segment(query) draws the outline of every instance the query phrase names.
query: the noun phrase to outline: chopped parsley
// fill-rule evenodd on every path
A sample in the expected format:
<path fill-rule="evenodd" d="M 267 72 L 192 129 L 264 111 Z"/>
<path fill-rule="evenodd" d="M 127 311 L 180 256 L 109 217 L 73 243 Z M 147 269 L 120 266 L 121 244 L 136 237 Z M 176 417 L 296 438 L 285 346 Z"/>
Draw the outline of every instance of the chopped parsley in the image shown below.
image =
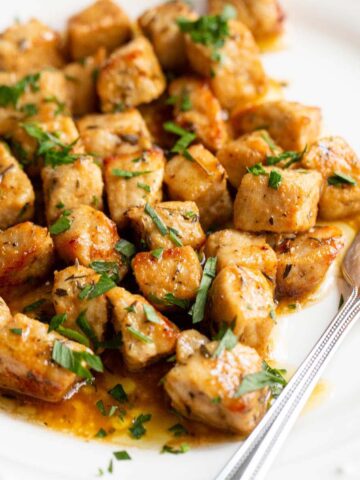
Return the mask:
<path fill-rule="evenodd" d="M 11 86 L 7 85 L 0 85 L 0 106 L 3 107 L 11 106 L 16 108 L 20 98 L 25 92 L 29 87 L 32 92 L 39 91 L 39 85 L 40 73 L 27 75 L 15 84 Z"/>
<path fill-rule="evenodd" d="M 21 336 L 22 334 L 22 329 L 20 328 L 10 328 L 10 332 L 16 335 Z"/>
<path fill-rule="evenodd" d="M 120 384 L 116 384 L 113 388 L 108 391 L 109 395 L 110 395 L 117 401 L 122 404 L 128 402 L 128 397 L 122 385 Z"/>
<path fill-rule="evenodd" d="M 162 324 L 163 323 L 162 321 L 155 310 L 151 305 L 147 304 L 143 304 L 143 308 L 145 316 L 147 320 L 148 321 L 152 323 L 158 324 Z"/>
<path fill-rule="evenodd" d="M 89 264 L 89 267 L 93 269 L 96 272 L 100 274 L 105 273 L 116 283 L 118 283 L 120 279 L 119 274 L 120 276 L 119 268 L 118 264 L 116 262 L 98 261 L 94 261 Z"/>
<path fill-rule="evenodd" d="M 358 184 L 357 183 L 351 176 L 344 174 L 340 172 L 334 172 L 333 176 L 328 177 L 327 181 L 328 185 L 334 186 L 349 185 L 355 186 Z"/>
<path fill-rule="evenodd" d="M 168 234 L 168 230 L 167 226 L 163 223 L 162 219 L 158 216 L 157 212 L 153 209 L 149 203 L 146 203 L 144 211 L 152 220 L 161 234 L 162 235 L 164 236 Z"/>
<path fill-rule="evenodd" d="M 151 191 L 151 187 L 147 184 L 139 182 L 137 183 L 137 187 L 142 189 L 148 193 L 152 192 Z"/>
<path fill-rule="evenodd" d="M 161 452 L 159 453 L 181 454 L 188 452 L 190 450 L 190 446 L 186 443 L 181 443 L 178 448 L 165 444 L 162 448 Z"/>
<path fill-rule="evenodd" d="M 116 251 L 121 254 L 122 258 L 125 263 L 129 263 L 131 259 L 136 253 L 136 249 L 134 245 L 130 242 L 124 239 L 121 239 L 116 243 L 115 248 Z"/>
<path fill-rule="evenodd" d="M 196 139 L 196 134 L 188 131 L 182 128 L 175 123 L 170 121 L 165 122 L 163 126 L 165 131 L 172 133 L 180 137 L 175 144 L 171 150 L 172 153 L 178 153 L 182 155 L 189 160 L 194 161 L 194 159 L 188 150 L 189 145 Z"/>
<path fill-rule="evenodd" d="M 86 351 L 75 351 L 70 348 L 62 341 L 56 340 L 53 347 L 52 354 L 52 360 L 59 365 L 67 369 L 82 378 L 91 380 L 93 377 L 89 369 L 92 369 L 98 372 L 103 372 L 103 365 L 100 357 Z"/>
<path fill-rule="evenodd" d="M 276 165 L 277 164 L 285 160 L 289 161 L 284 164 L 284 168 L 288 168 L 293 164 L 299 162 L 302 158 L 306 151 L 307 147 L 306 146 L 302 152 L 291 151 L 287 151 L 283 152 L 276 156 L 267 156 L 266 159 L 266 164 L 270 166 Z"/>
<path fill-rule="evenodd" d="M 211 49 L 211 59 L 218 62 L 222 59 L 219 50 L 225 45 L 225 40 L 229 37 L 230 33 L 228 24 L 228 20 L 236 17 L 236 12 L 233 6 L 227 5 L 220 15 L 205 15 L 193 21 L 186 18 L 181 17 L 177 19 L 177 23 L 181 31 L 188 34 L 194 43 L 199 43 L 208 47 Z"/>
<path fill-rule="evenodd" d="M 152 250 L 150 253 L 153 257 L 159 260 L 162 256 L 164 249 L 160 247 L 159 248 Z"/>
<path fill-rule="evenodd" d="M 273 169 L 270 173 L 268 182 L 268 186 L 276 190 L 278 189 L 281 183 L 282 179 L 282 175 L 278 172 L 274 170 Z"/>
<path fill-rule="evenodd" d="M 138 416 L 132 421 L 132 425 L 129 429 L 129 431 L 132 437 L 136 439 L 140 439 L 146 432 L 146 430 L 144 426 L 144 423 L 146 423 L 150 421 L 153 415 L 149 414 L 141 414 Z"/>
<path fill-rule="evenodd" d="M 268 174 L 261 163 L 256 163 L 256 164 L 250 167 L 247 167 L 247 172 L 250 173 L 255 176 L 264 175 Z"/>
<path fill-rule="evenodd" d="M 37 114 L 38 113 L 38 109 L 36 105 L 31 103 L 30 103 L 23 105 L 20 109 L 20 111 L 27 117 L 33 116 Z"/>
<path fill-rule="evenodd" d="M 118 460 L 131 460 L 131 456 L 129 455 L 127 451 L 123 450 L 124 451 L 119 451 L 113 452 L 113 454 L 117 461 Z"/>
<path fill-rule="evenodd" d="M 171 227 L 168 228 L 169 232 L 169 237 L 174 245 L 178 247 L 179 247 L 183 246 L 183 244 L 180 238 L 179 239 L 180 234 L 177 230 Z"/>
<path fill-rule="evenodd" d="M 38 124 L 29 122 L 27 123 L 22 123 L 21 125 L 29 136 L 35 139 L 38 145 L 36 155 L 44 159 L 45 165 L 49 165 L 53 167 L 60 165 L 73 163 L 81 155 L 70 153 L 77 140 L 67 145 L 60 141 L 57 133 L 51 133 L 44 131 Z"/>
<path fill-rule="evenodd" d="M 149 170 L 139 171 L 129 171 L 115 168 L 115 169 L 112 170 L 112 175 L 119 177 L 125 178 L 126 179 L 130 179 L 139 176 L 151 173 L 153 172 Z"/>
<path fill-rule="evenodd" d="M 238 342 L 238 340 L 236 336 L 233 332 L 231 328 L 228 328 L 223 335 L 216 348 L 212 355 L 212 358 L 216 358 L 220 356 L 224 350 L 231 350 L 235 347 Z"/>
<path fill-rule="evenodd" d="M 153 342 L 153 341 L 149 336 L 145 335 L 131 326 L 127 326 L 126 328 L 129 333 L 135 338 L 140 341 L 146 344 L 154 343 Z"/>
<path fill-rule="evenodd" d="M 40 299 L 28 305 L 23 308 L 23 313 L 28 313 L 36 310 L 47 301 L 44 299 Z"/>
<path fill-rule="evenodd" d="M 179 108 L 181 112 L 186 112 L 192 109 L 193 106 L 188 92 L 184 89 L 180 96 L 176 95 L 172 96 L 167 99 L 166 102 L 167 105 L 175 105 L 179 104 Z"/>
<path fill-rule="evenodd" d="M 60 216 L 49 228 L 49 230 L 50 234 L 54 235 L 58 235 L 70 229 L 71 225 L 71 220 L 67 217 L 69 216 L 71 212 L 67 210 L 64 210 Z"/>
<path fill-rule="evenodd" d="M 58 314 L 52 317 L 50 321 L 48 329 L 48 333 L 52 331 L 56 331 L 67 319 L 67 314 L 65 313 L 61 313 L 63 314 Z"/>
<path fill-rule="evenodd" d="M 212 282 L 215 277 L 216 271 L 217 257 L 209 257 L 205 264 L 203 273 L 199 289 L 196 298 L 195 303 L 192 309 L 192 320 L 194 324 L 202 321 L 204 317 L 205 307 L 208 295 L 208 292 Z"/>
<path fill-rule="evenodd" d="M 85 310 L 81 312 L 80 313 L 78 317 L 77 316 L 76 323 L 77 325 L 81 330 L 90 340 L 93 344 L 95 348 L 97 348 L 99 343 L 97 336 L 94 330 L 87 320 L 86 317 L 86 310 Z"/>
<path fill-rule="evenodd" d="M 188 309 L 189 307 L 189 300 L 185 299 L 181 299 L 176 297 L 176 296 L 171 293 L 166 293 L 163 297 L 167 305 L 174 305 L 180 308 L 184 309 Z"/>
<path fill-rule="evenodd" d="M 189 433 L 188 431 L 182 424 L 178 423 L 170 427 L 168 430 L 169 431 L 176 437 L 184 436 L 188 434 Z"/>
<path fill-rule="evenodd" d="M 79 294 L 78 298 L 82 300 L 86 298 L 90 300 L 102 295 L 108 291 L 116 286 L 115 282 L 105 273 L 103 273 L 96 284 L 89 284 L 84 287 Z"/>
<path fill-rule="evenodd" d="M 263 360 L 262 371 L 246 375 L 242 380 L 240 385 L 235 395 L 236 398 L 248 393 L 261 389 L 265 387 L 269 387 L 271 391 L 273 398 L 277 398 L 280 394 L 284 387 L 286 386 L 287 382 L 283 375 L 286 373 L 286 370 L 281 370 L 272 368 Z"/>
<path fill-rule="evenodd" d="M 56 106 L 56 110 L 55 108 L 54 115 L 56 116 L 63 113 L 66 109 L 66 105 L 65 103 L 60 101 L 56 96 L 48 96 L 43 100 L 48 103 L 54 103 Z"/>
<path fill-rule="evenodd" d="M 96 432 L 95 438 L 105 438 L 107 436 L 107 432 L 102 428 L 100 428 L 97 433 Z"/>

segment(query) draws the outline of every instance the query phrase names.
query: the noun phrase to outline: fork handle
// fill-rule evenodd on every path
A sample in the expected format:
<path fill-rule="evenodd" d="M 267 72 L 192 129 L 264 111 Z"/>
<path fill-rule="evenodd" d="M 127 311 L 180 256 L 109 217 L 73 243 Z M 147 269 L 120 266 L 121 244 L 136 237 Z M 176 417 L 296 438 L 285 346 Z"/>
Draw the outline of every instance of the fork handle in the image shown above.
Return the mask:
<path fill-rule="evenodd" d="M 322 335 L 281 394 L 269 410 L 263 419 L 244 443 L 240 447 L 216 478 L 216 480 L 261 480 L 268 469 L 314 388 L 331 356 L 335 351 L 344 337 L 345 332 L 349 331 L 349 327 L 353 325 L 360 314 L 360 300 L 358 296 L 358 289 L 354 287 L 348 299 Z"/>

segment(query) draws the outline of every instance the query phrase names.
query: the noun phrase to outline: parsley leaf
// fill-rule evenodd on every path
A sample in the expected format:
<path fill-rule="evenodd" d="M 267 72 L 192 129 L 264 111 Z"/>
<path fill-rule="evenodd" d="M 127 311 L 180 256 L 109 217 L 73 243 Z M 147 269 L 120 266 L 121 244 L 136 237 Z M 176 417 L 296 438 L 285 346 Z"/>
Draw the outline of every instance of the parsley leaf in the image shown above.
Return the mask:
<path fill-rule="evenodd" d="M 153 415 L 149 414 L 140 414 L 139 416 L 134 419 L 133 420 L 132 425 L 129 429 L 129 431 L 132 437 L 136 439 L 140 439 L 146 432 L 146 430 L 143 424 L 150 421 Z"/>
<path fill-rule="evenodd" d="M 168 233 L 168 229 L 156 212 L 151 206 L 149 203 L 146 203 L 144 211 L 152 220 L 162 235 L 164 236 Z"/>
<path fill-rule="evenodd" d="M 333 176 L 328 177 L 327 181 L 328 185 L 335 186 L 346 185 L 350 185 L 355 186 L 358 184 L 357 183 L 351 176 L 344 174 L 340 172 L 334 172 Z"/>
<path fill-rule="evenodd" d="M 147 344 L 153 343 L 153 341 L 149 336 L 145 335 L 141 332 L 137 330 L 131 326 L 127 326 L 126 328 L 129 333 L 135 338 L 140 341 Z"/>
<path fill-rule="evenodd" d="M 288 162 L 284 165 L 284 169 L 289 167 L 294 163 L 295 163 L 299 162 L 302 158 L 305 152 L 307 147 L 306 146 L 302 152 L 291 151 L 287 151 L 283 152 L 276 156 L 267 156 L 266 159 L 266 164 L 271 166 L 274 165 L 278 164 L 280 162 L 288 159 Z"/>
<path fill-rule="evenodd" d="M 278 172 L 274 170 L 273 169 L 270 173 L 269 177 L 268 186 L 276 190 L 278 189 L 281 183 L 282 179 L 282 175 Z"/>
<path fill-rule="evenodd" d="M 81 312 L 80 313 L 78 317 L 77 316 L 76 323 L 77 325 L 82 331 L 90 340 L 93 344 L 95 348 L 98 348 L 98 344 L 99 344 L 97 336 L 91 325 L 89 323 L 86 318 L 86 310 L 85 310 Z"/>
<path fill-rule="evenodd" d="M 118 283 L 120 279 L 119 276 L 120 273 L 118 264 L 116 262 L 98 261 L 94 261 L 89 264 L 90 269 L 91 268 L 96 272 L 101 274 L 104 273 L 108 274 L 109 278 L 110 278 L 116 283 Z"/>
<path fill-rule="evenodd" d="M 263 362 L 262 369 L 261 371 L 244 376 L 235 396 L 237 398 L 247 393 L 255 391 L 263 388 L 267 386 L 270 388 L 273 397 L 276 398 L 281 393 L 282 389 L 286 386 L 287 382 L 283 375 L 287 371 L 275 369 L 271 367 L 265 362 Z"/>
<path fill-rule="evenodd" d="M 170 132 L 180 137 L 175 144 L 171 150 L 172 153 L 178 153 L 183 155 L 189 160 L 194 161 L 193 157 L 190 154 L 187 149 L 190 144 L 196 139 L 196 134 L 188 131 L 182 128 L 175 123 L 170 121 L 165 122 L 163 126 L 165 131 Z"/>
<path fill-rule="evenodd" d="M 122 178 L 128 179 L 147 174 L 148 174 L 153 172 L 149 170 L 145 171 L 129 171 L 115 168 L 115 169 L 112 170 L 112 175 L 119 177 L 124 177 Z"/>
<path fill-rule="evenodd" d="M 131 456 L 129 455 L 127 451 L 123 450 L 125 451 L 119 451 L 113 452 L 113 454 L 117 460 L 131 460 Z"/>
<path fill-rule="evenodd" d="M 143 304 L 143 308 L 145 315 L 146 318 L 149 322 L 157 324 L 161 324 L 163 323 L 162 321 L 155 310 L 151 305 L 147 304 Z"/>
<path fill-rule="evenodd" d="M 52 331 L 56 331 L 58 328 L 60 326 L 65 322 L 67 318 L 67 314 L 65 313 L 61 314 L 58 314 L 52 317 L 50 321 L 48 329 L 48 333 Z"/>
<path fill-rule="evenodd" d="M 174 305 L 180 308 L 184 309 L 188 309 L 189 307 L 189 300 L 185 299 L 182 299 L 178 298 L 171 293 L 166 293 L 163 297 L 167 305 Z"/>
<path fill-rule="evenodd" d="M 194 324 L 202 321 L 204 317 L 205 307 L 208 295 L 208 292 L 212 282 L 215 277 L 216 271 L 217 257 L 209 257 L 205 264 L 203 273 L 199 289 L 196 298 L 195 303 L 192 309 L 192 320 Z"/>
<path fill-rule="evenodd" d="M 108 392 L 114 399 L 120 403 L 124 403 L 128 402 L 128 397 L 122 385 L 120 384 L 116 384 L 113 388 L 108 391 Z"/>
<path fill-rule="evenodd" d="M 164 249 L 160 247 L 159 248 L 152 250 L 150 253 L 153 257 L 159 260 L 162 256 Z"/>
<path fill-rule="evenodd" d="M 20 328 L 10 328 L 10 330 L 9 328 L 10 332 L 16 335 L 21 336 L 22 334 L 22 329 Z"/>
<path fill-rule="evenodd" d="M 3 107 L 12 106 L 16 108 L 20 98 L 25 92 L 29 88 L 34 92 L 39 90 L 39 85 L 40 73 L 27 75 L 23 78 L 14 85 L 11 86 L 7 85 L 0 85 L 0 106 Z"/>
<path fill-rule="evenodd" d="M 59 218 L 49 227 L 49 232 L 53 235 L 58 235 L 70 229 L 71 225 L 71 221 L 68 217 L 70 214 L 70 212 L 66 210 L 64 211 L 63 211 Z"/>
<path fill-rule="evenodd" d="M 178 423 L 169 428 L 168 431 L 169 431 L 176 437 L 178 437 L 186 435 L 189 433 L 188 431 L 182 424 Z"/>
<path fill-rule="evenodd" d="M 108 291 L 116 286 L 113 280 L 105 273 L 103 273 L 96 284 L 86 285 L 83 289 L 78 296 L 82 300 L 86 298 L 90 300 L 102 295 Z"/>
<path fill-rule="evenodd" d="M 181 454 L 188 452 L 190 450 L 190 446 L 186 443 L 181 443 L 179 447 L 178 448 L 165 444 L 162 448 L 161 452 L 159 453 Z"/>
<path fill-rule="evenodd" d="M 116 251 L 121 254 L 122 258 L 122 259 L 125 263 L 129 263 L 131 259 L 136 253 L 136 249 L 134 245 L 130 242 L 124 239 L 121 239 L 116 243 L 115 248 Z"/>
<path fill-rule="evenodd" d="M 231 328 L 228 328 L 223 335 L 216 348 L 212 355 L 212 358 L 216 358 L 220 356 L 225 349 L 227 350 L 231 350 L 235 347 L 238 342 L 238 340 L 236 336 L 233 332 Z"/>
<path fill-rule="evenodd" d="M 152 192 L 151 191 L 151 189 L 149 185 L 144 183 L 138 182 L 137 185 L 137 187 L 142 189 L 148 193 Z"/>
<path fill-rule="evenodd" d="M 264 175 L 266 175 L 267 174 L 262 164 L 260 163 L 256 163 L 255 165 L 246 168 L 248 173 L 250 173 L 255 176 Z"/>
<path fill-rule="evenodd" d="M 23 313 L 26 313 L 31 312 L 38 309 L 41 305 L 42 305 L 47 301 L 44 299 L 40 299 L 28 305 L 23 308 Z"/>
<path fill-rule="evenodd" d="M 86 351 L 75 351 L 70 348 L 64 343 L 62 341 L 56 340 L 53 347 L 52 354 L 52 360 L 59 365 L 71 371 L 82 378 L 88 379 L 92 379 L 93 377 L 89 369 L 91 368 L 98 372 L 103 372 L 103 366 L 100 357 Z"/>

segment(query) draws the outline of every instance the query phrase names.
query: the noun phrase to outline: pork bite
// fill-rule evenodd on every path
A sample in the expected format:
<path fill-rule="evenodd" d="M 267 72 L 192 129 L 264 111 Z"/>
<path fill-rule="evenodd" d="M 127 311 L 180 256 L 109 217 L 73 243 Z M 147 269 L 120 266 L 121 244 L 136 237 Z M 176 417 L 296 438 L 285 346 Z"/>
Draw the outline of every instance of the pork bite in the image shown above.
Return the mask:
<path fill-rule="evenodd" d="M 296 235 L 281 236 L 273 241 L 278 260 L 278 267 L 276 281 L 276 287 L 277 295 L 281 297 L 300 297 L 314 291 L 322 282 L 330 265 L 343 248 L 344 244 L 341 230 L 334 226 L 312 227 L 308 232 Z"/>
<path fill-rule="evenodd" d="M 177 337 L 179 333 L 177 327 L 159 312 L 154 309 L 144 298 L 139 295 L 135 295 L 120 287 L 116 287 L 107 293 L 107 297 L 112 307 L 112 319 L 114 328 L 117 333 L 121 334 L 122 338 L 121 350 L 125 363 L 130 370 L 139 370 L 155 362 L 161 358 L 172 354 L 175 350 Z"/>
<path fill-rule="evenodd" d="M 360 162 L 356 154 L 344 139 L 340 137 L 326 137 L 314 143 L 305 154 L 302 160 L 302 164 L 305 168 L 319 171 L 324 179 L 323 187 L 319 205 L 319 214 L 321 218 L 328 220 L 336 220 L 354 215 L 360 212 Z"/>
<path fill-rule="evenodd" d="M 188 3 L 177 0 L 173 0 L 145 11 L 138 19 L 139 24 L 144 34 L 151 42 L 162 67 L 166 70 L 178 70 L 186 66 L 187 61 L 184 37 L 177 24 L 177 18 L 195 19 L 197 15 L 191 8 Z"/>
<path fill-rule="evenodd" d="M 31 19 L 25 23 L 16 22 L 0 34 L 0 70 L 16 72 L 23 75 L 41 70 L 48 67 L 52 67 L 59 68 L 63 66 L 64 60 L 61 51 L 61 41 L 60 36 L 47 26 L 35 19 Z"/>
<path fill-rule="evenodd" d="M 239 265 L 259 270 L 268 278 L 275 282 L 277 263 L 277 258 L 275 252 L 267 242 L 265 237 L 252 234 L 245 232 L 240 232 L 230 229 L 226 229 L 213 233 L 207 237 L 204 252 L 207 257 L 217 257 L 217 272 L 230 265 Z"/>
<path fill-rule="evenodd" d="M 211 320 L 220 327 L 224 323 L 233 327 L 234 334 L 238 337 L 240 342 L 256 349 L 260 355 L 266 355 L 268 347 L 270 335 L 274 324 L 275 308 L 273 297 L 273 286 L 260 271 L 237 265 L 229 265 L 220 271 L 213 282 L 209 294 L 209 315 Z"/>
<path fill-rule="evenodd" d="M 163 250 L 159 249 L 151 252 L 141 252 L 136 255 L 132 262 L 132 266 L 135 277 L 140 289 L 144 296 L 160 310 L 172 310 L 177 307 L 182 308 L 186 310 L 189 306 L 191 301 L 195 298 L 199 288 L 202 275 L 202 269 L 197 255 L 191 246 L 185 246 Z"/>
<path fill-rule="evenodd" d="M 178 202 L 162 202 L 151 206 L 148 204 L 144 207 L 134 207 L 130 209 L 127 214 L 131 226 L 142 243 L 146 245 L 151 250 L 158 248 L 170 249 L 176 246 L 184 246 L 188 245 L 196 249 L 200 248 L 205 240 L 205 234 L 200 224 L 200 220 L 199 210 L 194 202 Z"/>
<path fill-rule="evenodd" d="M 69 19 L 68 26 L 68 41 L 70 53 L 73 59 L 78 60 L 91 55 L 95 54 L 99 47 L 104 47 L 109 53 L 124 43 L 131 37 L 131 26 L 129 18 L 125 13 L 117 4 L 110 0 L 98 0 Z"/>
<path fill-rule="evenodd" d="M 30 222 L 25 222 L 18 224 L 0 232 L 0 286 L 7 286 L 18 285 L 31 280 L 37 280 L 46 277 L 50 272 L 54 262 L 54 249 L 53 242 L 47 229 L 36 225 Z"/>
<path fill-rule="evenodd" d="M 220 25 L 227 24 L 229 33 L 225 35 L 223 47 L 216 49 L 213 45 L 209 46 L 199 42 L 191 33 L 195 25 L 190 25 L 189 22 L 181 21 L 180 26 L 184 32 L 191 31 L 185 34 L 187 54 L 192 68 L 201 75 L 210 78 L 211 88 L 223 107 L 231 110 L 240 105 L 244 106 L 265 93 L 267 86 L 267 79 L 260 58 L 258 48 L 251 33 L 245 25 L 235 20 L 224 20 L 224 16 L 215 16 L 214 21 Z M 201 17 L 197 22 L 203 22 L 207 17 Z"/>
<path fill-rule="evenodd" d="M 151 44 L 145 37 L 138 37 L 126 45 L 116 50 L 109 58 L 101 69 L 98 79 L 97 88 L 100 99 L 103 112 L 113 112 L 119 109 L 134 107 L 143 103 L 148 103 L 156 99 L 164 92 L 166 85 L 166 81 Z"/>
<path fill-rule="evenodd" d="M 281 146 L 284 150 L 293 151 L 300 151 L 304 150 L 306 146 L 311 144 L 318 138 L 321 128 L 321 111 L 318 107 L 306 106 L 296 102 L 285 101 L 281 100 L 262 103 L 234 113 L 232 122 L 237 132 L 240 134 L 248 133 L 260 128 L 265 128 L 277 144 Z"/>
<path fill-rule="evenodd" d="M 262 167 L 262 173 L 249 173 L 244 176 L 241 182 L 234 205 L 234 224 L 236 229 L 254 232 L 268 231 L 280 233 L 288 233 L 305 231 L 314 226 L 316 221 L 322 181 L 321 175 L 317 171 L 297 170 L 284 170 L 268 167 Z"/>
<path fill-rule="evenodd" d="M 176 155 L 166 164 L 164 180 L 168 189 L 169 197 L 174 200 L 189 201 L 195 202 L 200 211 L 200 220 L 202 225 L 205 230 L 211 226 L 215 225 L 220 225 L 229 219 L 232 213 L 232 202 L 227 187 L 225 170 L 213 155 L 200 144 L 191 146 L 187 151 L 191 156 L 192 161 L 187 158 L 183 155 Z M 219 202 L 222 202 L 222 208 L 219 208 Z"/>
<path fill-rule="evenodd" d="M 217 354 L 218 342 L 212 342 L 200 346 L 192 355 L 183 357 L 182 362 L 177 363 L 165 377 L 164 387 L 171 400 L 172 405 L 179 413 L 192 420 L 196 420 L 222 430 L 237 433 L 247 434 L 253 430 L 266 411 L 269 393 L 267 388 L 238 396 L 237 392 L 244 376 L 261 371 L 262 365 L 261 359 L 254 349 L 238 343 L 230 350 L 224 349 Z"/>
<path fill-rule="evenodd" d="M 121 154 L 106 158 L 104 164 L 104 178 L 106 186 L 107 199 L 111 218 L 115 221 L 119 228 L 124 228 L 128 222 L 126 214 L 129 208 L 144 205 L 148 202 L 152 203 L 162 200 L 162 186 L 164 174 L 165 160 L 163 152 L 160 149 L 154 148 L 150 150 L 142 151 L 132 154 Z"/>
<path fill-rule="evenodd" d="M 219 161 L 225 169 L 230 183 L 236 188 L 238 188 L 244 175 L 247 173 L 247 169 L 259 163 L 265 164 L 268 157 L 280 155 L 282 149 L 277 146 L 269 135 L 266 130 L 260 130 L 244 135 L 234 140 L 227 142 L 217 153 L 217 157 Z"/>
<path fill-rule="evenodd" d="M 77 262 L 85 266 L 94 266 L 95 264 L 104 269 L 108 268 L 112 273 L 116 281 L 121 281 L 127 272 L 127 265 L 123 261 L 121 256 L 116 250 L 116 245 L 120 238 L 117 232 L 116 225 L 102 212 L 86 205 L 82 205 L 73 209 L 65 217 L 67 221 L 66 225 L 66 229 L 57 234 L 53 234 L 54 238 L 55 246 L 60 257 L 69 264 Z"/>
<path fill-rule="evenodd" d="M 52 291 L 52 299 L 56 314 L 60 315 L 66 314 L 65 320 L 62 326 L 82 332 L 89 336 L 89 328 L 84 327 L 84 323 L 90 325 L 90 338 L 91 342 L 95 346 L 104 339 L 105 328 L 108 319 L 107 302 L 104 294 L 100 294 L 96 296 L 91 295 L 85 295 L 86 287 L 98 284 L 101 276 L 91 269 L 80 265 L 75 265 L 66 268 L 60 271 L 56 271 L 54 275 L 54 283 Z"/>
<path fill-rule="evenodd" d="M 226 142 L 228 135 L 223 113 L 218 99 L 214 96 L 207 81 L 199 78 L 187 76 L 188 77 L 181 77 L 170 83 L 169 90 L 170 97 L 167 102 L 174 105 L 174 115 L 176 123 L 182 127 L 195 133 L 199 141 L 207 148 L 212 151 L 217 151 Z"/>
<path fill-rule="evenodd" d="M 95 114 L 82 117 L 77 123 L 81 138 L 83 144 L 87 153 L 94 154 L 100 158 L 104 158 L 112 155 L 137 153 L 139 150 L 146 149 L 151 147 L 151 136 L 141 115 L 137 109 L 130 109 L 126 111 L 110 114 Z"/>
<path fill-rule="evenodd" d="M 283 32 L 283 24 L 285 17 L 282 7 L 277 0 L 208 0 L 209 12 L 212 14 L 221 14 L 227 5 L 231 5 L 236 11 L 236 18 L 248 27 L 257 41 L 267 40 L 279 35 Z"/>
<path fill-rule="evenodd" d="M 103 203 L 102 199 L 103 189 L 103 183 L 101 169 L 96 165 L 91 157 L 79 157 L 73 164 L 60 165 L 54 168 L 49 166 L 42 169 L 41 174 L 43 185 L 46 209 L 46 215 L 48 223 L 51 224 L 66 210 L 74 208 L 83 205 L 89 205 L 101 210 Z"/>
<path fill-rule="evenodd" d="M 176 361 L 181 364 L 183 364 L 203 346 L 209 343 L 209 339 L 198 331 L 194 329 L 190 329 L 182 331 L 179 335 L 176 346 Z"/>
<path fill-rule="evenodd" d="M 45 324 L 19 313 L 6 321 L 0 323 L 0 388 L 50 402 L 58 402 L 65 398 L 69 398 L 81 385 L 82 379 L 74 373 L 56 363 L 52 360 L 55 343 L 60 342 L 63 347 L 74 352 L 87 352 L 91 355 L 91 351 L 85 347 L 69 340 L 55 332 L 48 333 L 48 325 Z"/>
<path fill-rule="evenodd" d="M 96 81 L 99 70 L 105 59 L 105 50 L 101 48 L 97 51 L 95 55 L 87 57 L 81 62 L 75 62 L 67 64 L 63 71 L 66 82 L 66 88 L 72 114 L 76 116 L 84 115 L 95 111 L 97 107 L 97 102 Z"/>
<path fill-rule="evenodd" d="M 15 224 L 32 218 L 34 211 L 34 203 L 35 197 L 33 188 L 29 179 L 16 160 L 11 154 L 7 144 L 0 142 L 0 229 L 5 229 Z"/>

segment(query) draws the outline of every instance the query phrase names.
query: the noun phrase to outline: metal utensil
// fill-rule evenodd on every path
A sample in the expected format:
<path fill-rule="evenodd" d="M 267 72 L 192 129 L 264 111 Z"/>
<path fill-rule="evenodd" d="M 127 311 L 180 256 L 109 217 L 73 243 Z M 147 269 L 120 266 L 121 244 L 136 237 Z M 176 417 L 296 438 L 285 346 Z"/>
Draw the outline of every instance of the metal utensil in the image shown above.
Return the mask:
<path fill-rule="evenodd" d="M 345 336 L 360 316 L 360 234 L 358 234 L 347 252 L 342 264 L 343 276 L 352 289 L 351 293 L 347 300 L 316 343 L 311 351 L 296 372 L 286 387 L 268 411 L 262 420 L 217 476 L 215 480 L 262 480 L 268 470 L 318 381 L 327 364 Z"/>

